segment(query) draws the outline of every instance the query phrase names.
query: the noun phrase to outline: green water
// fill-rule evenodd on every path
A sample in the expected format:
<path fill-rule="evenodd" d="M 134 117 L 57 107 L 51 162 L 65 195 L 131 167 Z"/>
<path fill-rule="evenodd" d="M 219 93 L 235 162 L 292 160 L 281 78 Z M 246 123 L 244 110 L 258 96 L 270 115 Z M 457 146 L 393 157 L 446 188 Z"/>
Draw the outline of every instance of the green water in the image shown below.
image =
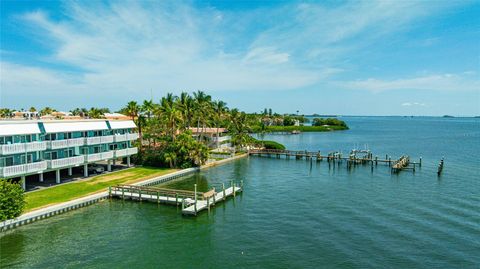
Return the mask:
<path fill-rule="evenodd" d="M 349 172 L 344 165 L 333 168 L 326 163 L 252 157 L 209 169 L 179 181 L 168 183 L 170 187 L 191 189 L 196 182 L 201 190 L 235 179 L 244 179 L 244 193 L 196 217 L 181 217 L 180 209 L 171 206 L 115 200 L 104 202 L 18 228 L 1 235 L 0 239 L 2 268 L 262 268 L 480 268 L 480 258 L 480 121 L 476 119 L 404 118 L 345 118 L 352 130 L 339 133 L 307 133 L 299 135 L 272 135 L 265 139 L 273 139 L 285 144 L 291 149 L 326 150 L 342 150 L 346 152 L 354 146 L 367 144 L 378 155 L 407 153 L 416 158 L 423 155 L 424 164 L 420 170 L 391 175 L 387 167 L 382 165 L 374 168 L 359 166 Z M 436 166 L 441 156 L 445 156 L 445 171 L 439 179 L 436 174 Z"/>

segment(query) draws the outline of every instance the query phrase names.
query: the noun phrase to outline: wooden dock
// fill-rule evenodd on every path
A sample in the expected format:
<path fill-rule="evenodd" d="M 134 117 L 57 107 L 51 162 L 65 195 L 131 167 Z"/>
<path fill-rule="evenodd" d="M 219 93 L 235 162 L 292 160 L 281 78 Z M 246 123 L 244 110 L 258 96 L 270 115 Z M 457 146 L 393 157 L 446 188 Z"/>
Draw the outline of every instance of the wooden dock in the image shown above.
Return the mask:
<path fill-rule="evenodd" d="M 194 185 L 195 191 L 191 191 L 153 187 L 146 187 L 130 185 L 118 185 L 109 188 L 109 196 L 112 198 L 128 199 L 136 201 L 146 201 L 173 205 L 182 206 L 182 214 L 195 216 L 200 212 L 204 210 L 208 210 L 217 203 L 224 201 L 229 197 L 234 197 L 243 190 L 243 181 L 238 182 L 232 181 L 230 183 L 231 187 L 225 188 L 225 184 L 221 184 L 221 189 L 218 193 L 214 188 L 206 192 L 198 192 L 196 184 Z"/>
<path fill-rule="evenodd" d="M 321 151 L 314 152 L 310 151 L 277 150 L 275 149 L 256 149 L 248 151 L 248 155 L 266 157 L 272 157 L 290 159 L 290 158 L 310 160 L 311 161 L 326 161 L 335 166 L 343 162 L 346 162 L 347 168 L 350 169 L 357 165 L 366 165 L 370 164 L 372 168 L 380 163 L 383 163 L 391 167 L 391 173 L 397 173 L 401 171 L 410 169 L 414 172 L 417 165 L 421 168 L 422 160 L 421 156 L 418 162 L 412 162 L 408 156 L 404 155 L 399 160 L 394 160 L 389 156 L 385 154 L 385 159 L 380 158 L 376 155 L 375 158 L 370 150 L 360 150 L 354 149 L 346 156 L 341 152 L 336 151 L 327 153 L 322 155 Z"/>

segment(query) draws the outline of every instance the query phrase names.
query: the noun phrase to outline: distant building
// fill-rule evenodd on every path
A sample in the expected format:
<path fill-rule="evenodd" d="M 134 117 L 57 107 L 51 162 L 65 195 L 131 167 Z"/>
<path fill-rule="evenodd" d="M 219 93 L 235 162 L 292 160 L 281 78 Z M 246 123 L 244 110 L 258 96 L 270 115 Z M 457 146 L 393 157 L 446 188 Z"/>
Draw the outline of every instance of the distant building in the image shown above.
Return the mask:
<path fill-rule="evenodd" d="M 72 172 L 71 167 L 84 166 L 84 176 L 88 177 L 88 165 L 100 161 L 107 161 L 109 171 L 111 167 L 111 162 L 119 158 L 126 157 L 128 166 L 130 162 L 130 156 L 136 154 L 138 150 L 132 143 L 140 136 L 135 132 L 136 126 L 133 121 L 95 120 L 51 120 L 23 121 L 1 120 L 0 125 L 0 178 L 12 178 L 21 177 L 22 185 L 25 189 L 25 176 L 39 174 L 39 182 L 43 182 L 43 173 L 56 170 L 56 182 L 60 184 L 60 169 L 67 169 L 70 176 Z"/>
<path fill-rule="evenodd" d="M 189 130 L 192 131 L 192 135 L 196 137 L 202 135 L 208 139 L 209 141 L 208 146 L 212 148 L 216 148 L 224 146 L 229 146 L 231 145 L 227 142 L 232 139 L 231 138 L 230 136 L 226 136 L 227 130 L 226 128 L 209 128 L 211 127 L 202 128 L 190 127 Z"/>
<path fill-rule="evenodd" d="M 131 120 L 131 117 L 127 116 L 123 114 L 117 113 L 105 113 L 104 115 L 106 119 L 113 120 Z"/>

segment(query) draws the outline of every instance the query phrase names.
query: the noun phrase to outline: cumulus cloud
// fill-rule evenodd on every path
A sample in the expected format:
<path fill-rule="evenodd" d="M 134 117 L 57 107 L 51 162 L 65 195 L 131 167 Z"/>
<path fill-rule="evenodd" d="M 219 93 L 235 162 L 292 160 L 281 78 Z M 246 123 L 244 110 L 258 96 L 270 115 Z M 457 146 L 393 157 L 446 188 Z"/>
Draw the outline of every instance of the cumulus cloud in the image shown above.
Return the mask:
<path fill-rule="evenodd" d="M 39 42 L 50 50 L 51 54 L 31 59 L 32 65 L 18 63 L 11 57 L 0 62 L 2 71 L 1 80 L 2 95 L 20 99 L 24 96 L 32 96 L 32 92 L 41 91 L 44 98 L 67 92 L 95 93 L 96 97 L 103 100 L 122 93 L 127 98 L 144 98 L 138 96 L 138 92 L 162 91 L 223 90 L 286 90 L 303 88 L 329 81 L 335 75 L 346 71 L 340 65 L 352 52 L 372 43 L 376 39 L 402 29 L 419 17 L 425 16 L 437 9 L 446 8 L 445 3 L 433 6 L 429 3 L 405 1 L 382 1 L 352 2 L 334 7 L 327 7 L 321 4 L 287 4 L 267 9 L 259 9 L 239 12 L 222 10 L 177 1 L 131 2 L 122 1 L 96 2 L 67 2 L 60 18 L 51 16 L 43 11 L 34 11 L 21 15 L 21 22 L 32 31 L 29 35 L 33 42 Z M 473 88 L 469 83 L 463 83 L 462 75 L 436 75 L 427 77 L 386 81 L 378 79 L 361 80 L 341 83 L 344 87 L 380 91 L 393 89 L 428 88 L 451 89 L 458 81 L 465 88 Z"/>

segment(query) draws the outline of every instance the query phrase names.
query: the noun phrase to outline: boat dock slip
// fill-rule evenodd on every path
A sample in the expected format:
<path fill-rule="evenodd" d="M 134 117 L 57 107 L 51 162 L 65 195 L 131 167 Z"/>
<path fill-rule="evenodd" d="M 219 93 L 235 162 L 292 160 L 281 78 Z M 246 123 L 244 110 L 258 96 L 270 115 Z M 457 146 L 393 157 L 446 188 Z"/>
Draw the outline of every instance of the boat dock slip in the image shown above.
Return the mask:
<path fill-rule="evenodd" d="M 283 158 L 288 159 L 292 157 L 298 160 L 300 159 L 321 161 L 325 160 L 331 165 L 335 166 L 345 161 L 348 170 L 357 165 L 365 165 L 369 164 L 373 170 L 374 165 L 378 165 L 378 163 L 383 163 L 391 167 L 391 172 L 394 173 L 409 169 L 415 172 L 416 166 L 421 167 L 422 163 L 422 158 L 420 157 L 418 162 L 412 162 L 408 156 L 404 155 L 397 160 L 392 160 L 391 156 L 385 155 L 385 159 L 382 159 L 377 156 L 374 157 L 370 150 L 360 150 L 354 149 L 350 151 L 350 153 L 345 156 L 340 152 L 337 151 L 322 155 L 320 151 L 315 152 L 307 151 L 280 150 L 276 149 L 257 149 L 248 151 L 248 154 L 254 156 Z"/>
<path fill-rule="evenodd" d="M 199 211 L 208 210 L 217 203 L 224 201 L 229 197 L 235 197 L 237 193 L 242 191 L 243 187 L 243 181 L 238 182 L 232 181 L 230 183 L 230 187 L 225 188 L 225 184 L 222 184 L 222 188 L 217 192 L 214 188 L 206 192 L 198 192 L 196 184 L 194 185 L 195 191 L 180 190 L 154 187 L 145 187 L 130 185 L 118 185 L 109 188 L 109 196 L 124 199 L 128 199 L 138 201 L 145 201 L 175 205 L 182 205 L 182 214 L 187 215 L 197 215 Z"/>

